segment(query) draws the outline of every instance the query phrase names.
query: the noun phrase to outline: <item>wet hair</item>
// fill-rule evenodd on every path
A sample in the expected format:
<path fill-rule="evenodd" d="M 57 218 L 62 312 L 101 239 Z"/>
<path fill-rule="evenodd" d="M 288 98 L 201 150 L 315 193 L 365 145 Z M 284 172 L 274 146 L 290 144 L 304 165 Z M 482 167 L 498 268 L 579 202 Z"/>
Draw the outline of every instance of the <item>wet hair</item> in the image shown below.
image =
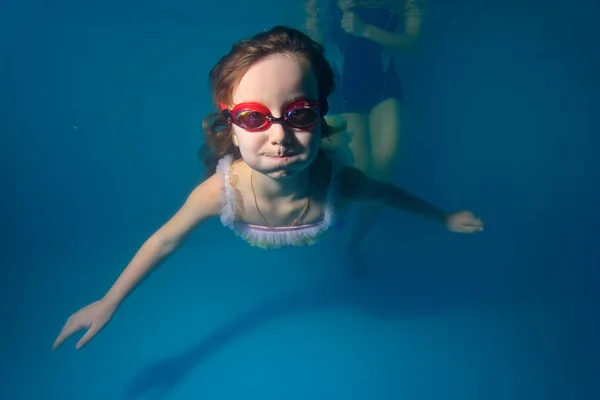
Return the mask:
<path fill-rule="evenodd" d="M 230 52 L 219 60 L 210 72 L 209 76 L 213 102 L 218 111 L 210 114 L 205 118 L 202 125 L 205 135 L 205 142 L 197 154 L 207 170 L 208 175 L 214 174 L 219 159 L 226 155 L 233 155 L 234 159 L 241 158 L 239 150 L 233 143 L 232 132 L 232 127 L 221 113 L 218 107 L 220 103 L 231 106 L 233 94 L 245 73 L 256 63 L 267 57 L 279 54 L 291 56 L 310 67 L 316 76 L 319 97 L 318 101 L 322 107 L 327 107 L 327 98 L 335 89 L 334 74 L 331 66 L 325 57 L 323 47 L 305 34 L 295 29 L 283 26 L 276 26 L 271 29 L 241 40 L 233 45 Z M 327 137 L 333 132 L 322 117 L 322 136 Z"/>

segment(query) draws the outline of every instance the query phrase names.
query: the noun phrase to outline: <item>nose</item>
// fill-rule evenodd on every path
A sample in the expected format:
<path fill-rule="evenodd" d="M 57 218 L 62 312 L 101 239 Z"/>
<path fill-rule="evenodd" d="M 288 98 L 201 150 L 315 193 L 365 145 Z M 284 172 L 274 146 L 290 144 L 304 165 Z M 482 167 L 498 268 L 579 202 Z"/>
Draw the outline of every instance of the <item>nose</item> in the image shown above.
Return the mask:
<path fill-rule="evenodd" d="M 290 143 L 291 139 L 291 131 L 285 123 L 278 122 L 274 122 L 269 130 L 269 136 L 271 144 L 274 145 L 284 146 Z"/>

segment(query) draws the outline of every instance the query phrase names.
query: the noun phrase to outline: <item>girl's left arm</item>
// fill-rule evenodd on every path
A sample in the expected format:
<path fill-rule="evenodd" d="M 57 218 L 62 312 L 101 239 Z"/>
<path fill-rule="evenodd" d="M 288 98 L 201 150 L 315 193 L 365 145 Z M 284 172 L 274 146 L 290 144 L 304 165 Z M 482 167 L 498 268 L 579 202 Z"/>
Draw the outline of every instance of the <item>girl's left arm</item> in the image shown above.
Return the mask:
<path fill-rule="evenodd" d="M 369 178 L 361 171 L 352 167 L 345 167 L 338 176 L 341 200 L 345 203 L 360 202 L 377 202 L 392 208 L 422 215 L 445 226 L 446 220 L 448 214 L 444 211 L 437 207 L 395 185 L 377 181 Z"/>
<path fill-rule="evenodd" d="M 473 233 L 483 231 L 483 222 L 470 211 L 461 211 L 453 213 L 449 213 L 395 185 L 377 181 L 369 178 L 361 171 L 352 167 L 345 167 L 338 176 L 341 203 L 346 204 L 363 201 L 381 203 L 386 206 L 424 216 L 438 223 L 448 230 L 461 233 Z"/>

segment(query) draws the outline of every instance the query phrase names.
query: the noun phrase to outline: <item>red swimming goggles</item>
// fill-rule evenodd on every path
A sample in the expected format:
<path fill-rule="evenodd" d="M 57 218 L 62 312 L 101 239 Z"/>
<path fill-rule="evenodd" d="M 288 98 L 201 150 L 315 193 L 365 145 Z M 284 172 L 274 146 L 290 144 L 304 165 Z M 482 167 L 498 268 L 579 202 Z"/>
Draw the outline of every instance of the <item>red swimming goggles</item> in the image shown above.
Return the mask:
<path fill-rule="evenodd" d="M 229 110 L 222 104 L 220 104 L 222 115 L 231 123 L 248 131 L 257 132 L 267 130 L 274 123 L 284 123 L 290 127 L 295 129 L 310 130 L 317 125 L 321 117 L 325 115 L 327 107 L 326 103 L 323 111 L 317 102 L 309 100 L 297 100 L 286 106 L 280 118 L 273 117 L 269 109 L 265 106 L 259 103 L 255 103 L 251 102 L 238 104 L 233 109 Z"/>

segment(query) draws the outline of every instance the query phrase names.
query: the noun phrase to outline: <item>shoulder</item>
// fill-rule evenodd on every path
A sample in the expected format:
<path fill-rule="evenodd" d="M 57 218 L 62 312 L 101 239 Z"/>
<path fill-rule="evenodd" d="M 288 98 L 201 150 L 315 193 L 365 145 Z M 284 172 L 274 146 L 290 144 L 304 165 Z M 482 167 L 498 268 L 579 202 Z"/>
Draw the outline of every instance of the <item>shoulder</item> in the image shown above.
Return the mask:
<path fill-rule="evenodd" d="M 196 188 L 202 196 L 207 195 L 211 196 L 223 193 L 228 187 L 235 187 L 239 185 L 240 181 L 244 181 L 247 174 L 248 166 L 242 159 L 236 159 L 231 155 L 227 155 L 220 159 L 217 165 L 216 172 L 202 183 Z"/>
<path fill-rule="evenodd" d="M 157 237 L 166 243 L 179 243 L 183 237 L 203 221 L 220 214 L 221 204 L 221 195 L 223 188 L 223 179 L 215 173 L 193 189 L 181 208 L 156 232 Z"/>
<path fill-rule="evenodd" d="M 346 198 L 354 198 L 365 190 L 368 185 L 368 179 L 366 174 L 356 168 L 348 166 L 344 166 L 340 171 L 338 175 L 338 180 L 340 191 L 340 196 Z"/>
<path fill-rule="evenodd" d="M 202 217 L 209 217 L 219 215 L 221 207 L 221 200 L 225 187 L 225 183 L 223 177 L 218 173 L 216 173 L 211 176 L 195 187 L 188 197 L 184 207 L 194 211 L 196 213 L 202 214 Z"/>
<path fill-rule="evenodd" d="M 338 176 L 340 200 L 346 203 L 350 203 L 360 201 L 378 200 L 386 189 L 386 185 L 370 178 L 363 172 L 356 168 L 347 166 L 340 171 Z"/>
<path fill-rule="evenodd" d="M 334 154 L 324 153 L 315 160 L 313 166 L 313 170 L 319 186 L 327 187 L 331 184 L 335 184 L 337 192 L 338 201 L 343 203 L 347 200 L 354 200 L 368 188 L 369 184 L 369 180 L 365 174 L 356 168 L 349 166 L 341 159 Z"/>
<path fill-rule="evenodd" d="M 331 154 L 328 152 L 320 153 L 311 166 L 314 185 L 319 188 L 326 190 L 329 190 L 331 184 L 334 184 L 339 193 L 339 179 L 341 171 L 344 169 L 344 164 L 343 160 L 337 158 L 335 154 Z"/>
<path fill-rule="evenodd" d="M 187 210 L 186 214 L 191 215 L 192 219 L 199 220 L 221 215 L 224 204 L 234 200 L 240 196 L 240 190 L 244 190 L 246 183 L 245 177 L 248 174 L 243 172 L 249 167 L 241 160 L 234 160 L 232 156 L 230 159 L 220 161 L 216 172 L 197 186 L 189 196 L 183 208 Z"/>

